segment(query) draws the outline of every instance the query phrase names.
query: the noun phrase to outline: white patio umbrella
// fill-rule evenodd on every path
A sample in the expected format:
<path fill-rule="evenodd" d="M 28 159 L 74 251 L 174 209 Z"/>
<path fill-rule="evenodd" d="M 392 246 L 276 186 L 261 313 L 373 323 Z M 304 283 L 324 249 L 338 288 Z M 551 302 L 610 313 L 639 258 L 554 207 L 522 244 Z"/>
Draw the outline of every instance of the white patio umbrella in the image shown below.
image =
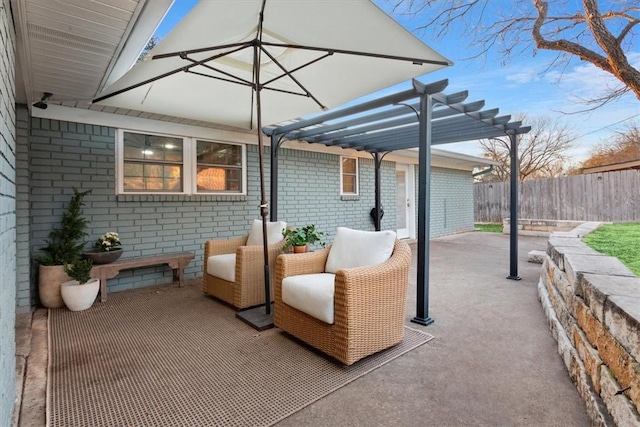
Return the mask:
<path fill-rule="evenodd" d="M 246 129 L 258 129 L 261 198 L 260 211 L 263 220 L 266 314 L 270 313 L 270 290 L 266 233 L 267 202 L 265 196 L 262 127 L 327 109 L 392 85 L 452 64 L 417 38 L 368 0 L 211 0 L 198 3 L 185 19 L 150 52 L 152 59 L 140 62 L 93 101 L 103 105 L 199 120 Z"/>

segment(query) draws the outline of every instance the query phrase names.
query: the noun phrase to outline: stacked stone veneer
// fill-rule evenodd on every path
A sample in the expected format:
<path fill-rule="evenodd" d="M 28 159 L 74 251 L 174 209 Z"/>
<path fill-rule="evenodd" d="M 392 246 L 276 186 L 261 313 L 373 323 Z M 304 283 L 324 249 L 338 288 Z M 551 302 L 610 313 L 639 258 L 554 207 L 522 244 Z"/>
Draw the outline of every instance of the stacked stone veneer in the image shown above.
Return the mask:
<path fill-rule="evenodd" d="M 601 223 L 585 223 L 571 231 L 553 233 L 549 238 L 546 258 L 544 262 L 538 287 L 540 301 L 548 318 L 552 333 L 558 342 L 559 352 L 580 395 L 586 403 L 587 411 L 593 425 L 640 426 L 640 280 L 617 259 L 600 254 L 584 244 L 581 238 L 598 227 Z"/>

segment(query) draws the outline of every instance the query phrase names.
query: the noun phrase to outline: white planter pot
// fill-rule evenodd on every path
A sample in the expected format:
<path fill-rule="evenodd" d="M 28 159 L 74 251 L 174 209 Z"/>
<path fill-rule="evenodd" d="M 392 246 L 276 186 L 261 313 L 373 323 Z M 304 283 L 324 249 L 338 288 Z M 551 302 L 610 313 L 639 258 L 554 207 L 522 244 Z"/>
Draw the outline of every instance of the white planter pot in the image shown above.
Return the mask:
<path fill-rule="evenodd" d="M 81 285 L 76 281 L 74 280 L 66 282 L 61 285 L 61 292 L 63 301 L 69 310 L 74 311 L 80 311 L 85 310 L 91 307 L 97 296 L 99 291 L 99 279 L 91 279 L 86 283 Z"/>

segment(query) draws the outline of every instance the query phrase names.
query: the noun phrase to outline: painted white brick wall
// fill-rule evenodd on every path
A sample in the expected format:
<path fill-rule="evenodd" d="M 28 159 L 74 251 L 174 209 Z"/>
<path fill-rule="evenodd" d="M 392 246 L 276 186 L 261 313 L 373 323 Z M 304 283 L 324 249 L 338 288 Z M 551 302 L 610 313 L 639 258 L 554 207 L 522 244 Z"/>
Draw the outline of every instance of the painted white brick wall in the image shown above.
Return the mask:
<path fill-rule="evenodd" d="M 0 7 L 0 281 L 0 426 L 5 427 L 11 424 L 15 393 L 15 317 L 16 295 L 16 203 L 15 196 L 16 166 L 15 149 L 16 145 L 15 126 L 15 95 L 14 91 L 15 71 L 15 36 L 11 18 L 9 0 L 0 0 Z"/>

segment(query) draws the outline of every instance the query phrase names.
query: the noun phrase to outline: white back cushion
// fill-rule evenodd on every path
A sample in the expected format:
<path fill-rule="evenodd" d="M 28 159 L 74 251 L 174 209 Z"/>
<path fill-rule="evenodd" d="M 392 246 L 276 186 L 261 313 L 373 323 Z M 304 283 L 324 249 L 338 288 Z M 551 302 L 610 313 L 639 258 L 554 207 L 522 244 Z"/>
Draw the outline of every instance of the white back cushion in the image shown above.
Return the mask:
<path fill-rule="evenodd" d="M 267 222 L 267 241 L 269 245 L 280 242 L 284 237 L 282 234 L 286 227 L 286 222 L 282 221 L 276 222 Z M 262 220 L 253 220 L 253 222 L 246 245 L 248 246 L 261 245 L 263 244 L 262 224 Z"/>
<path fill-rule="evenodd" d="M 396 238 L 396 233 L 390 230 L 375 232 L 356 230 L 338 226 L 336 235 L 331 247 L 326 264 L 325 269 L 326 273 L 335 273 L 340 269 L 367 266 L 378 264 L 388 260 L 392 254 Z"/>
<path fill-rule="evenodd" d="M 335 274 L 321 273 L 319 274 L 310 274 L 285 277 L 282 282 L 282 301 L 286 304 L 299 310 L 328 324 L 334 324 L 334 292 Z"/>

